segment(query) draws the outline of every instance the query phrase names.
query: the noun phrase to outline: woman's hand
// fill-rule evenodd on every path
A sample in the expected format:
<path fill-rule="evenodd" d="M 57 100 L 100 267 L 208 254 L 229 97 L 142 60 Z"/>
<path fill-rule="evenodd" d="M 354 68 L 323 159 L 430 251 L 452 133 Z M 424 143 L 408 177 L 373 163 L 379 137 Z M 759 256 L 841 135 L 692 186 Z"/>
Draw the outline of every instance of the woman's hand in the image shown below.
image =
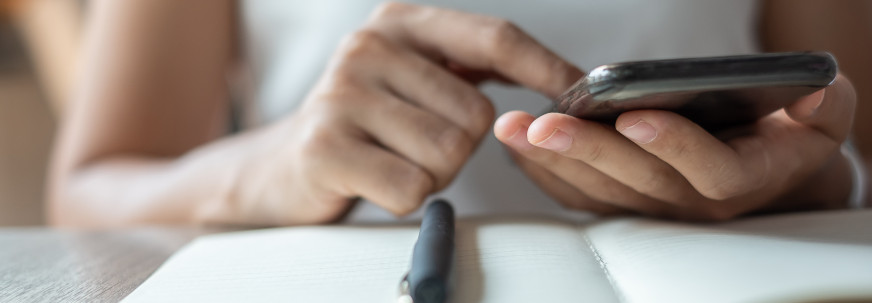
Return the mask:
<path fill-rule="evenodd" d="M 488 131 L 494 118 L 494 109 L 491 103 L 474 85 L 481 80 L 488 78 L 502 79 L 532 88 L 551 97 L 556 96 L 582 74 L 578 69 L 555 55 L 515 26 L 504 20 L 459 12 L 399 3 L 390 3 L 381 6 L 363 28 L 349 36 L 341 45 L 323 76 L 296 113 L 267 130 L 269 140 L 275 142 L 243 170 L 230 208 L 256 222 L 275 224 L 298 224 L 322 222 L 336 219 L 345 212 L 354 198 L 363 197 L 398 215 L 414 211 L 427 195 L 448 185 Z"/>
<path fill-rule="evenodd" d="M 635 212 L 653 216 L 690 220 L 725 220 L 750 211 L 778 209 L 825 208 L 847 202 L 851 181 L 839 148 L 850 132 L 856 100 L 854 89 L 846 78 L 839 76 L 834 84 L 760 120 L 743 135 L 722 141 L 683 117 L 667 111 L 643 110 L 624 113 L 618 119 L 614 127 L 559 114 L 547 114 L 538 118 L 522 112 L 510 112 L 498 118 L 494 132 L 499 140 L 511 147 L 516 160 L 529 176 L 561 203 L 570 207 L 602 213 Z"/>

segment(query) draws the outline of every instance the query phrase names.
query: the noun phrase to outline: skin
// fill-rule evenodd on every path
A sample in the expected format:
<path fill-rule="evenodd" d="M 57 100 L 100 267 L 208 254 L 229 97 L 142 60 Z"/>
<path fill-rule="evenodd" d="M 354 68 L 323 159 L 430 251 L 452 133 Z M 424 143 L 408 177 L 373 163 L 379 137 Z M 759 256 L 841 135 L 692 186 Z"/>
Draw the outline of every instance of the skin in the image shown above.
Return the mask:
<path fill-rule="evenodd" d="M 200 0 L 102 1 L 94 2 L 82 81 L 60 138 L 52 169 L 50 219 L 57 225 L 100 227 L 160 223 L 204 223 L 263 225 L 291 225 L 330 222 L 341 218 L 360 196 L 400 216 L 418 208 L 426 196 L 448 185 L 495 121 L 492 103 L 475 87 L 478 82 L 493 79 L 521 85 L 553 98 L 584 74 L 508 21 L 491 17 L 400 3 L 382 4 L 363 27 L 346 38 L 300 108 L 277 123 L 224 138 L 227 121 L 226 78 L 237 60 L 232 1 Z M 641 111 L 624 114 L 614 128 L 555 114 L 536 118 L 516 111 L 499 118 L 493 132 L 516 151 L 516 159 L 532 179 L 568 207 L 602 213 L 634 211 L 650 215 L 683 219 L 725 219 L 753 210 L 776 208 L 779 198 L 801 193 L 802 185 L 823 176 L 843 183 L 848 177 L 844 161 L 835 151 L 851 127 L 850 115 L 855 101 L 849 80 L 842 78 L 820 98 L 810 97 L 771 117 L 750 137 L 723 144 L 680 117 L 663 112 Z M 619 135 L 641 120 L 659 130 L 654 140 L 640 145 Z M 539 147 L 559 128 L 570 135 L 572 148 L 555 152 Z M 823 186 L 814 186 L 814 195 L 828 201 L 844 201 L 848 189 Z M 652 178 L 637 180 L 614 164 L 626 160 L 643 166 Z M 601 156 L 595 158 L 584 142 L 592 138 L 603 139 Z M 713 178 L 700 169 L 714 158 L 721 173 Z M 628 195 L 610 197 L 600 190 L 622 191 L 629 187 Z M 575 171 L 557 173 L 559 165 L 572 162 Z M 538 144 L 525 150 L 511 143 Z M 769 161 L 764 171 L 755 169 L 760 161 Z M 789 178 L 776 179 L 777 172 L 788 172 Z M 650 188 L 666 187 L 661 196 Z M 816 100 L 824 100 L 815 112 Z M 565 198 L 574 195 L 585 200 Z"/>
<path fill-rule="evenodd" d="M 861 116 L 870 114 L 869 104 L 857 104 L 858 96 L 872 96 L 872 65 L 868 55 L 872 49 L 872 1 L 847 1 L 834 5 L 818 1 L 770 1 L 763 4 L 760 31 L 766 51 L 826 50 L 835 54 L 844 73 L 864 84 L 855 90 L 850 81 L 841 74 L 833 85 L 759 121 L 748 134 L 722 142 L 682 117 L 665 111 L 636 111 L 623 114 L 613 127 L 550 113 L 538 118 L 522 112 L 511 112 L 501 116 L 495 125 L 494 135 L 514 151 L 515 159 L 530 177 L 557 200 L 573 208 L 592 209 L 604 214 L 630 212 L 683 220 L 727 220 L 746 213 L 818 209 L 845 208 L 849 189 L 848 166 L 838 149 L 851 130 L 853 113 Z M 866 159 L 870 159 L 870 137 L 863 135 L 855 137 Z M 858 119 L 857 134 L 865 134 L 871 127 L 869 119 Z"/>
<path fill-rule="evenodd" d="M 848 188 L 827 179 L 830 165 L 834 170 L 845 167 L 838 148 L 850 129 L 852 112 L 855 98 L 850 83 L 843 77 L 839 77 L 832 87 L 802 99 L 792 105 L 761 120 L 750 130 L 751 134 L 722 141 L 688 120 L 671 112 L 651 110 L 634 111 L 620 115 L 614 127 L 558 114 L 549 114 L 536 118 L 522 112 L 508 112 L 496 122 L 495 135 L 516 152 L 515 159 L 535 181 L 563 203 L 579 208 L 597 208 L 606 213 L 629 211 L 654 216 L 688 220 L 726 220 L 741 214 L 771 206 L 783 195 L 810 179 L 819 180 L 813 191 L 822 191 L 821 185 L 836 187 L 833 192 L 835 199 L 813 195 L 797 195 L 788 199 L 794 208 L 828 208 L 827 201 L 845 202 Z"/>
<path fill-rule="evenodd" d="M 76 1 L 29 0 L 27 1 L 12 1 L 15 7 L 15 12 L 12 19 L 22 35 L 29 50 L 42 83 L 55 113 L 59 115 L 64 111 L 65 103 L 69 98 L 75 76 L 75 63 L 78 56 L 82 32 L 81 2 Z"/>

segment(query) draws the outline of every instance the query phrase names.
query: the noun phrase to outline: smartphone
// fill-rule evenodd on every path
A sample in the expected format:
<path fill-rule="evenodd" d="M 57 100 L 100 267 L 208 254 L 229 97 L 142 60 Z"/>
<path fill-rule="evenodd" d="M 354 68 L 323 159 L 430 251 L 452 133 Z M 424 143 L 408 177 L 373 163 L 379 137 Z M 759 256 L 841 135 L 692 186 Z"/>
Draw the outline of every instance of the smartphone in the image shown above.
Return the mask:
<path fill-rule="evenodd" d="M 673 111 L 686 117 L 712 132 L 750 123 L 832 83 L 837 75 L 837 62 L 831 54 L 824 52 L 793 52 L 750 55 L 627 62 L 604 65 L 593 69 L 556 100 L 556 111 L 581 118 L 611 123 L 623 112 L 644 109 L 656 109 Z"/>

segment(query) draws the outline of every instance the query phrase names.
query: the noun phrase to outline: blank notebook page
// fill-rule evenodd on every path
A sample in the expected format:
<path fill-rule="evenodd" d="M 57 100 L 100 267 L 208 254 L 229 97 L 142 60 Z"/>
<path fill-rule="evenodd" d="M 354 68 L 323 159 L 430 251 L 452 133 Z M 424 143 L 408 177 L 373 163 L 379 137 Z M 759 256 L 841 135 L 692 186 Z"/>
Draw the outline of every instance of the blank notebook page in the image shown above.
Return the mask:
<path fill-rule="evenodd" d="M 455 276 L 455 303 L 495 302 L 805 302 L 847 298 L 872 298 L 872 211 L 847 211 L 754 218 L 724 224 L 694 225 L 630 218 L 610 220 L 583 225 L 550 220 L 513 219 L 467 220 L 458 222 Z M 176 254 L 125 300 L 129 302 L 177 301 L 182 302 L 394 302 L 399 280 L 408 269 L 412 249 L 417 233 L 417 226 L 373 227 L 334 226 L 330 227 L 298 227 L 213 235 L 200 238 Z"/>
<path fill-rule="evenodd" d="M 594 244 L 623 299 L 628 302 L 828 302 L 838 299 L 861 299 L 872 302 L 872 210 L 791 215 L 749 219 L 731 223 L 703 226 L 693 226 L 644 220 L 620 220 L 594 225 L 584 231 Z"/>
<path fill-rule="evenodd" d="M 396 302 L 398 282 L 408 269 L 413 245 L 418 231 L 416 226 L 392 227 L 334 227 L 300 227 L 230 233 L 202 237 L 178 252 L 142 285 L 126 298 L 124 302 L 276 302 Z M 510 220 L 458 221 L 455 278 L 455 302 L 573 302 L 583 298 L 592 302 L 617 302 L 615 293 L 583 238 L 572 225 L 534 220 Z"/>

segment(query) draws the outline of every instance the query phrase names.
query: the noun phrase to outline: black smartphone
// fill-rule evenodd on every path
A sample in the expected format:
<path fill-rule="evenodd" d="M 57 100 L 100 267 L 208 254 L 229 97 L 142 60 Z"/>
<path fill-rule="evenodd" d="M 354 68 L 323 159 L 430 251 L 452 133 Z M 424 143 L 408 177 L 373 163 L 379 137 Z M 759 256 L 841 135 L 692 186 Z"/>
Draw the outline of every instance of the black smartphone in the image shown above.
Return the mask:
<path fill-rule="evenodd" d="M 793 52 L 717 57 L 691 58 L 617 63 L 600 66 L 592 70 L 556 100 L 556 111 L 585 119 L 613 123 L 619 114 L 627 111 L 643 109 L 657 109 L 674 111 L 688 118 L 709 131 L 717 131 L 752 122 L 832 83 L 837 75 L 837 62 L 831 54 L 824 52 Z"/>

